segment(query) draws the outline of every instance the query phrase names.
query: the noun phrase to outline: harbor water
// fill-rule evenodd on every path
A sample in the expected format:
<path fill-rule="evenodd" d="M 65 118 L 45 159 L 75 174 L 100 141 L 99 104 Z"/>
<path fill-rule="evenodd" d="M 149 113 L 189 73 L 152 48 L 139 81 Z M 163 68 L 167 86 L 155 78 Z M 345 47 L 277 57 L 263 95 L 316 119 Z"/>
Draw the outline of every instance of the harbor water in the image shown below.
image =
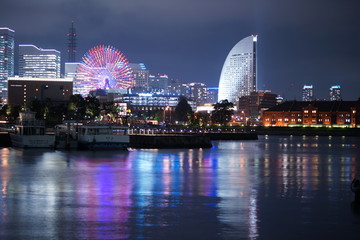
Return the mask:
<path fill-rule="evenodd" d="M 360 239 L 360 206 L 354 203 L 354 195 L 350 189 L 351 180 L 360 172 L 360 138 L 351 137 L 259 136 L 259 140 L 241 141 L 214 141 L 211 149 L 130 149 L 126 151 L 65 151 L 0 148 L 0 239 L 206 239 Z"/>

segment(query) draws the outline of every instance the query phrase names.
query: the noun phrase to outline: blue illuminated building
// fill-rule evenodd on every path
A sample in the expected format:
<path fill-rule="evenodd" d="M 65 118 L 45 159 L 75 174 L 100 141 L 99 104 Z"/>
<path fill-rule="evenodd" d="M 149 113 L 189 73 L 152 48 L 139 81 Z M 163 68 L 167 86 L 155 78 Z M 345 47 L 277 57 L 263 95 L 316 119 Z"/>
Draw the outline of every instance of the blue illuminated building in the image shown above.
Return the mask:
<path fill-rule="evenodd" d="M 340 85 L 333 85 L 335 86 L 331 86 L 329 91 L 330 97 L 330 101 L 340 101 L 342 100 L 341 93 L 341 89 Z"/>

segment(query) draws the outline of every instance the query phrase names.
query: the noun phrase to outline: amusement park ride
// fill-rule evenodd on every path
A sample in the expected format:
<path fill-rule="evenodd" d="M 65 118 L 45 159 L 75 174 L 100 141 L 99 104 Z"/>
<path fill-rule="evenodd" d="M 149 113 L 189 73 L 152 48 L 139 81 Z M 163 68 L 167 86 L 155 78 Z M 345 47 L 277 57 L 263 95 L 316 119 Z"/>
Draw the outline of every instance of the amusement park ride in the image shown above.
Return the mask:
<path fill-rule="evenodd" d="M 132 72 L 127 59 L 124 54 L 117 49 L 111 46 L 99 45 L 92 48 L 83 56 L 82 61 L 77 70 L 77 85 L 74 87 L 79 89 L 80 95 L 87 95 L 90 91 L 100 89 L 126 89 L 132 86 L 133 83 L 132 78 Z"/>

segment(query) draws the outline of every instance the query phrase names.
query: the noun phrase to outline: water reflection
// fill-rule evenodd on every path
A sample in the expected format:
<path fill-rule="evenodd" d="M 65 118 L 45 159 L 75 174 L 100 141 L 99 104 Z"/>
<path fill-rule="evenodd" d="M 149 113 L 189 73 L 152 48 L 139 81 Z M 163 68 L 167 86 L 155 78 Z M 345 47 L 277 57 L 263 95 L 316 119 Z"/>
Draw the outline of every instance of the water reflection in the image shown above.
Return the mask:
<path fill-rule="evenodd" d="M 210 149 L 170 150 L 146 149 L 137 150 L 132 149 L 128 152 L 69 152 L 47 151 L 24 151 L 5 148 L 0 149 L 0 163 L 1 215 L 0 236 L 10 239 L 22 239 L 42 237 L 49 239 L 135 239 L 139 238 L 160 239 L 265 239 L 292 238 L 292 233 L 298 233 L 299 238 L 305 238 L 304 232 L 310 231 L 315 227 L 324 228 L 326 224 L 337 224 L 338 228 L 360 232 L 341 224 L 349 217 L 338 206 L 349 206 L 353 196 L 349 193 L 348 184 L 359 170 L 359 163 L 357 159 L 359 140 L 350 138 L 305 137 L 301 136 L 279 137 L 267 136 L 255 141 L 219 141 Z M 287 226 L 283 233 L 272 230 L 278 225 Z M 331 228 L 324 236 L 337 236 Z"/>

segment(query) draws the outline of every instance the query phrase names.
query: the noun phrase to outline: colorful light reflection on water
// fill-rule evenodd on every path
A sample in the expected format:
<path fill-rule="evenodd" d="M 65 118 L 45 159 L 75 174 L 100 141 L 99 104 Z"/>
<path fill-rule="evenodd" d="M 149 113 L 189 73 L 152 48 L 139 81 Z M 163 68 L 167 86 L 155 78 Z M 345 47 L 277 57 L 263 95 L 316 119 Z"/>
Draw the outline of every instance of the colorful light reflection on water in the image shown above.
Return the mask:
<path fill-rule="evenodd" d="M 187 239 L 333 239 L 360 236 L 360 216 L 357 208 L 350 208 L 353 197 L 348 185 L 359 170 L 360 163 L 358 158 L 360 139 L 335 137 L 269 137 L 265 136 L 256 141 L 216 141 L 211 149 L 170 150 L 144 149 L 125 152 L 68 152 L 29 150 L 0 149 L 0 211 L 0 239 Z"/>

